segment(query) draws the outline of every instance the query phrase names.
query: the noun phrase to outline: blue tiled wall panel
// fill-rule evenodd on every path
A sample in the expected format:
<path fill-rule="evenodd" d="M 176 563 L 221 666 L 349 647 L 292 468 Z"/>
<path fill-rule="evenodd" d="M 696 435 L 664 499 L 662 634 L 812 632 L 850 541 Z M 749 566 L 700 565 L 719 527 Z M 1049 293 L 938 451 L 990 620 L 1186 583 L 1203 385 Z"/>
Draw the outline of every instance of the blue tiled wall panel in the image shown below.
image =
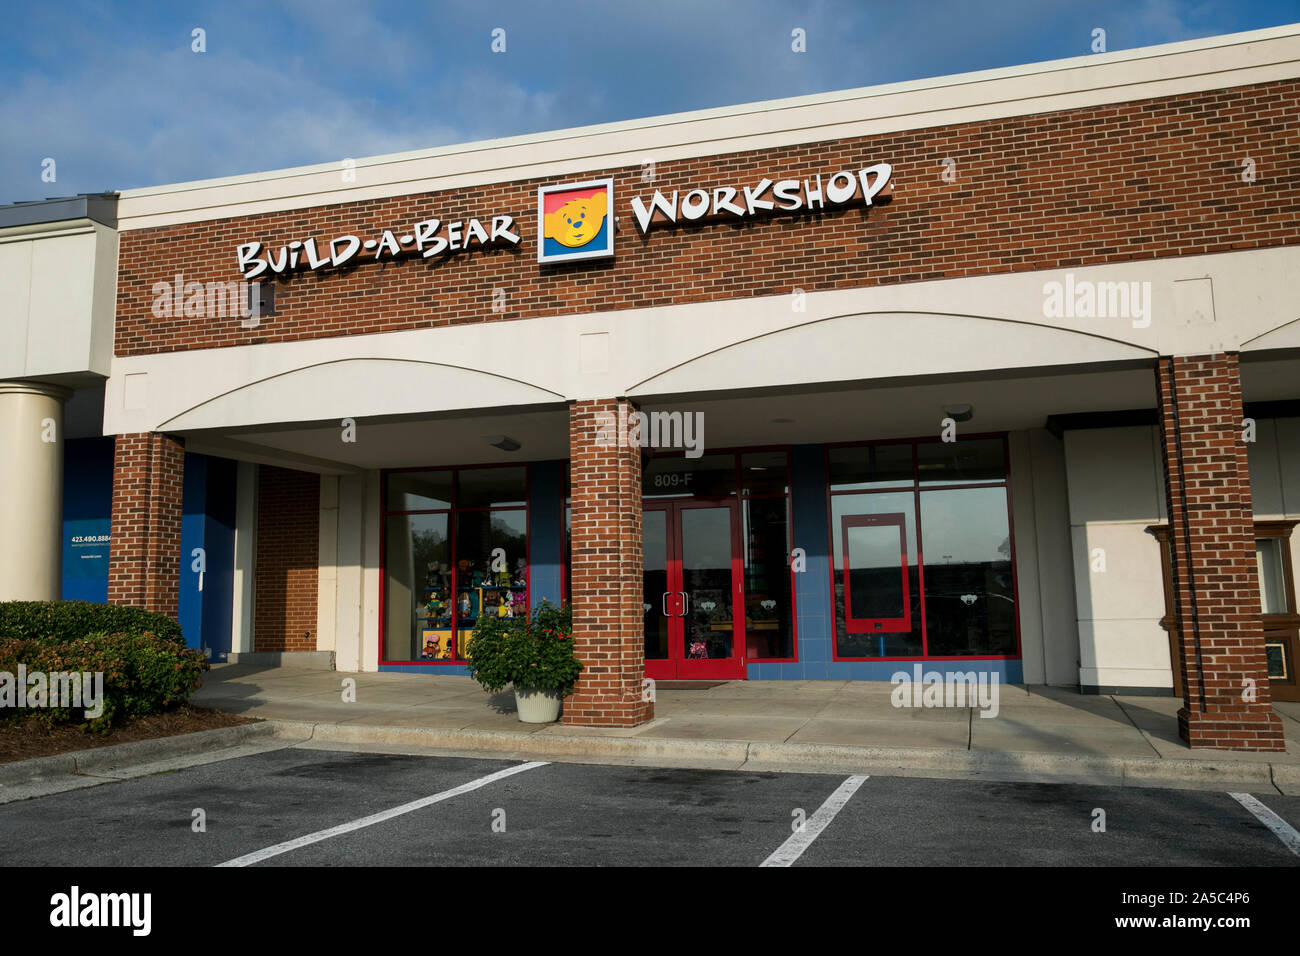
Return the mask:
<path fill-rule="evenodd" d="M 805 680 L 822 679 L 889 682 L 895 673 L 902 672 L 914 677 L 914 665 L 921 664 L 923 678 L 932 672 L 943 674 L 951 672 L 986 674 L 997 674 L 1001 684 L 1023 684 L 1023 666 L 1021 661 L 968 659 L 964 660 L 917 661 L 804 661 L 792 663 L 759 663 L 747 665 L 747 678 L 753 680 Z"/>
<path fill-rule="evenodd" d="M 464 665 L 445 664 L 430 665 L 408 664 L 382 664 L 378 666 L 380 672 L 405 673 L 417 673 L 429 675 L 468 675 L 468 670 Z"/>

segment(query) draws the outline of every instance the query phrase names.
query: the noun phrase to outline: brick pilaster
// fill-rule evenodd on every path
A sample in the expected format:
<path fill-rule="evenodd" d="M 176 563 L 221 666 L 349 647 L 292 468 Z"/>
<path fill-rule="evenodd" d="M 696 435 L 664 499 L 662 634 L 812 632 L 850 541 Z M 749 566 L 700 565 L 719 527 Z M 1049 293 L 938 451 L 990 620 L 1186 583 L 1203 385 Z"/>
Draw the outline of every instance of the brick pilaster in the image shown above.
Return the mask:
<path fill-rule="evenodd" d="M 653 702 L 643 700 L 644 659 L 640 449 L 625 442 L 626 428 L 609 428 L 611 422 L 624 423 L 631 406 L 625 399 L 574 402 L 570 407 L 571 566 L 574 646 L 584 668 L 573 694 L 564 702 L 564 724 L 596 726 L 634 726 L 653 718 Z"/>
<path fill-rule="evenodd" d="M 178 607 L 184 452 L 181 440 L 159 433 L 118 434 L 115 440 L 107 603 L 141 607 L 176 618 Z"/>
<path fill-rule="evenodd" d="M 1170 528 L 1176 621 L 1180 638 L 1179 666 L 1184 678 L 1184 704 L 1178 713 L 1180 734 L 1190 747 L 1279 752 L 1286 749 L 1280 719 L 1273 713 L 1266 667 L 1254 544 L 1253 516 L 1246 445 L 1242 442 L 1243 409 L 1237 355 L 1219 354 L 1160 358 L 1157 369 L 1161 430 Z"/>

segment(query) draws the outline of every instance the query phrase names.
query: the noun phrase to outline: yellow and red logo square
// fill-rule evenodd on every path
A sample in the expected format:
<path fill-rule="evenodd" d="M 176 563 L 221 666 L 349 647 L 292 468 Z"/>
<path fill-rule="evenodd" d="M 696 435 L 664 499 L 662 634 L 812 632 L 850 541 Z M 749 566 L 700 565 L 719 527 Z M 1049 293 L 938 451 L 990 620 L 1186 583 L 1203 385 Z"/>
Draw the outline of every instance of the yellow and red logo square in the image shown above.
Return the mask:
<path fill-rule="evenodd" d="M 614 256 L 614 191 L 612 178 L 538 187 L 538 263 L 554 263 Z"/>

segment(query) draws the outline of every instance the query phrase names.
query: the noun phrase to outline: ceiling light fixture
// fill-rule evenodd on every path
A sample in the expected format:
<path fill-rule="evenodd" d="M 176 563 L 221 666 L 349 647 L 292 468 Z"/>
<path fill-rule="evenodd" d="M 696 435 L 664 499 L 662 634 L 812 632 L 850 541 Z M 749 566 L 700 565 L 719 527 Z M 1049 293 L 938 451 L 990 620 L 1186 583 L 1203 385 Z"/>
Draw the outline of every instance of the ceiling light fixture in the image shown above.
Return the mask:
<path fill-rule="evenodd" d="M 521 447 L 521 443 L 507 436 L 501 435 L 497 436 L 491 436 L 486 439 L 489 444 L 504 451 L 511 452 L 518 451 Z"/>
<path fill-rule="evenodd" d="M 951 404 L 944 405 L 943 410 L 946 416 L 951 418 L 956 422 L 965 422 L 973 419 L 973 405 L 966 403 Z"/>

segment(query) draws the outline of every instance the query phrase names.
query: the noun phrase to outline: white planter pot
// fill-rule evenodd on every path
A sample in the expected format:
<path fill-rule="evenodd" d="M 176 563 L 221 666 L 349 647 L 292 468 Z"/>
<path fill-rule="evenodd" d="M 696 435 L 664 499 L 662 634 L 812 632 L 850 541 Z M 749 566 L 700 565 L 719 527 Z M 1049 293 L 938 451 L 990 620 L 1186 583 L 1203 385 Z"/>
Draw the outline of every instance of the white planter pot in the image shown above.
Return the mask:
<path fill-rule="evenodd" d="M 556 721 L 560 715 L 562 699 L 556 691 L 527 690 L 516 687 L 514 691 L 519 721 L 531 723 L 547 723 Z"/>

